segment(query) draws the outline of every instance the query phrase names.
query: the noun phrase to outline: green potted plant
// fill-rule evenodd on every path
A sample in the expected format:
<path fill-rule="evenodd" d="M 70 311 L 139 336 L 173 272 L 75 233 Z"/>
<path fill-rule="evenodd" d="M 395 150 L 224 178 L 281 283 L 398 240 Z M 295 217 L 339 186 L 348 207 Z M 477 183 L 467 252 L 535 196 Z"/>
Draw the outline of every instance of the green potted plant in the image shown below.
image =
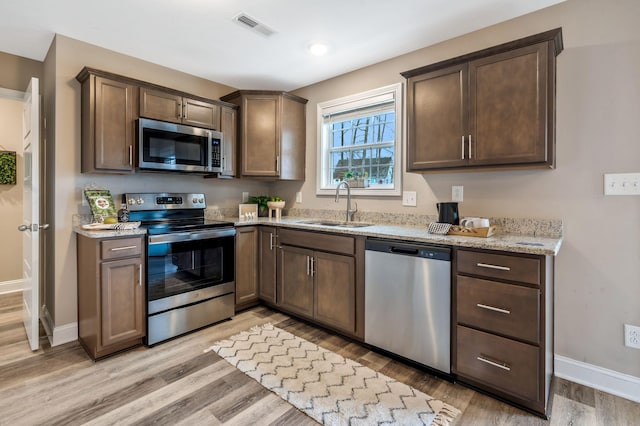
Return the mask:
<path fill-rule="evenodd" d="M 284 201 L 281 197 L 273 196 L 260 195 L 258 196 L 251 196 L 248 201 L 249 204 L 258 204 L 258 216 L 264 217 L 268 215 L 269 203 L 275 202 L 280 203 L 276 205 L 281 205 L 283 206 L 278 208 L 284 207 Z"/>

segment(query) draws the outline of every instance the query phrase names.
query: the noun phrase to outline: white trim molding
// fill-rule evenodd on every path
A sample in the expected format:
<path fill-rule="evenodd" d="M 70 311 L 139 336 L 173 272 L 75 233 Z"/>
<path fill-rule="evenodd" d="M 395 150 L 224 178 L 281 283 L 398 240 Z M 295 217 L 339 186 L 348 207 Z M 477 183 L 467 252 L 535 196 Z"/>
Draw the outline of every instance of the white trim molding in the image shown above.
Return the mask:
<path fill-rule="evenodd" d="M 49 341 L 52 347 L 78 340 L 78 326 L 77 322 L 71 323 L 56 327 L 46 306 L 43 306 L 41 312 L 41 320 Z"/>
<path fill-rule="evenodd" d="M 0 294 L 6 294 L 19 291 L 22 291 L 23 287 L 23 279 L 19 279 L 17 280 L 13 280 L 0 282 Z"/>
<path fill-rule="evenodd" d="M 621 397 L 636 402 L 640 402 L 640 378 L 579 361 L 556 354 L 554 358 L 555 362 L 555 376 Z"/>

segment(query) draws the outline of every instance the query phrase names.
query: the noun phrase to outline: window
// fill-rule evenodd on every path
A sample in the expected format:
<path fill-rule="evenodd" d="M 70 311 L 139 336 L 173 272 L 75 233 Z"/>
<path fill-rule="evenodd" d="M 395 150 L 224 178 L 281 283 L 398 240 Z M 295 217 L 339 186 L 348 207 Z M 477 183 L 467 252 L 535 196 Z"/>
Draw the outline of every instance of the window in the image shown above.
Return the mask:
<path fill-rule="evenodd" d="M 352 186 L 352 194 L 377 196 L 382 195 L 400 195 L 401 187 L 400 147 L 401 143 L 401 83 L 318 104 L 318 120 L 319 138 L 317 194 L 322 195 L 333 194 L 338 183 L 346 178 L 357 178 L 359 183 Z"/>

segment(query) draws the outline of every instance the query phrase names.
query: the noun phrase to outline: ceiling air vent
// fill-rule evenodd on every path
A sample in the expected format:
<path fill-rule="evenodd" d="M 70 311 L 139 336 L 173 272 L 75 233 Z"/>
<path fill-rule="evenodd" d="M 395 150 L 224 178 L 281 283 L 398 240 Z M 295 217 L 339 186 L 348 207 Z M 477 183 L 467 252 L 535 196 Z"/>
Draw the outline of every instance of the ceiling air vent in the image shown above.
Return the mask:
<path fill-rule="evenodd" d="M 259 33 L 265 36 L 270 36 L 276 32 L 271 29 L 255 19 L 244 13 L 240 13 L 232 19 L 243 27 Z"/>

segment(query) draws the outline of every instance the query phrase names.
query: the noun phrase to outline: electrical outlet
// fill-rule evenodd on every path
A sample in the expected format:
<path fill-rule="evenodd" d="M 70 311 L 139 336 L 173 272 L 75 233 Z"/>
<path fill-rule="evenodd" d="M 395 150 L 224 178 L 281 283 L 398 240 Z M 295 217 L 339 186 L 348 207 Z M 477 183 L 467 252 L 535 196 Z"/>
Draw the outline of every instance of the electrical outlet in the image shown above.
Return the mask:
<path fill-rule="evenodd" d="M 640 349 L 640 327 L 627 324 L 624 324 L 625 346 L 636 348 Z"/>
<path fill-rule="evenodd" d="M 244 203 L 248 202 L 249 198 L 249 192 L 242 192 L 242 203 Z"/>
<path fill-rule="evenodd" d="M 604 174 L 604 195 L 640 195 L 640 173 L 618 173 L 614 174 Z"/>
<path fill-rule="evenodd" d="M 417 206 L 417 195 L 416 191 L 403 191 L 403 195 L 402 204 L 404 206 Z"/>
<path fill-rule="evenodd" d="M 455 202 L 463 202 L 463 186 L 452 186 L 452 201 Z"/>
<path fill-rule="evenodd" d="M 296 192 L 296 197 L 295 202 L 298 203 L 302 203 L 302 193 L 303 192 L 300 191 Z"/>

